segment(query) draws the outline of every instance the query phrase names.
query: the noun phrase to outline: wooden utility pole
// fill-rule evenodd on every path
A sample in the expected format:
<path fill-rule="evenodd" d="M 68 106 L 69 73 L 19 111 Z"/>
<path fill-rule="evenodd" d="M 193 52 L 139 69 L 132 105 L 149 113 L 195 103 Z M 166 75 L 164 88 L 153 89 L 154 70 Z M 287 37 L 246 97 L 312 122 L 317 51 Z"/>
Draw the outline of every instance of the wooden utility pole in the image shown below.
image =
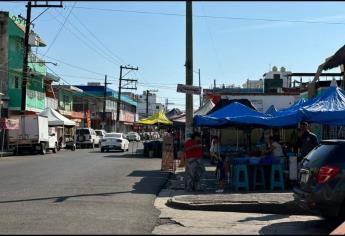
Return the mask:
<path fill-rule="evenodd" d="M 186 69 L 186 85 L 193 85 L 193 38 L 192 17 L 192 2 L 191 0 L 187 0 L 186 3 L 186 61 L 185 65 Z M 185 139 L 188 139 L 193 130 L 192 131 L 193 115 L 193 95 L 191 94 L 186 94 L 186 114 L 185 135 Z"/>
<path fill-rule="evenodd" d="M 28 66 L 29 46 L 29 39 L 31 20 L 31 12 L 32 8 L 40 8 L 44 7 L 45 8 L 58 7 L 60 8 L 64 6 L 62 6 L 62 2 L 61 0 L 59 5 L 54 4 L 52 5 L 47 2 L 49 1 L 44 1 L 44 4 L 39 4 L 37 3 L 41 1 L 34 1 L 34 4 L 31 3 L 29 0 L 26 6 L 27 8 L 26 20 L 25 31 L 24 41 L 23 54 L 23 68 L 22 81 L 21 102 L 21 109 L 22 113 L 25 113 L 26 109 L 26 99 L 27 89 L 28 73 L 29 69 Z"/>
<path fill-rule="evenodd" d="M 201 88 L 201 80 L 200 71 L 200 67 L 198 70 L 199 84 L 200 90 Z M 200 91 L 200 97 L 199 95 L 200 99 L 200 103 L 199 105 L 201 108 L 202 104 L 202 94 Z"/>
<path fill-rule="evenodd" d="M 148 110 L 149 102 L 149 90 L 146 90 L 146 117 L 148 117 L 148 112 L 149 108 Z"/>
<path fill-rule="evenodd" d="M 107 89 L 107 85 L 112 83 L 108 83 L 107 80 L 107 75 L 105 75 L 104 87 L 103 102 L 103 114 L 102 119 L 103 125 L 102 123 L 102 128 L 105 129 L 106 125 L 106 103 Z"/>
<path fill-rule="evenodd" d="M 29 44 L 29 34 L 30 30 L 31 14 L 31 9 L 32 7 L 31 2 L 30 0 L 27 4 L 27 9 L 26 24 L 25 28 L 24 45 L 23 69 L 22 81 L 21 106 L 21 110 L 24 114 L 26 110 L 26 93 L 27 87 L 28 69 L 28 64 Z"/>
<path fill-rule="evenodd" d="M 136 79 L 124 79 L 122 73 L 123 69 L 129 70 L 130 71 L 134 70 L 138 70 L 138 67 L 135 68 L 130 66 L 122 66 L 121 64 L 120 69 L 120 73 L 119 82 L 118 93 L 117 108 L 116 127 L 116 132 L 119 132 L 119 123 L 120 113 L 121 97 L 121 93 L 122 89 L 126 89 L 135 90 L 137 89 L 136 85 L 137 81 Z M 123 86 L 122 84 L 122 81 L 126 81 L 128 83 Z M 134 83 L 135 83 L 135 85 L 131 87 L 127 87 L 128 85 Z M 129 72 L 125 73 L 128 74 Z"/>

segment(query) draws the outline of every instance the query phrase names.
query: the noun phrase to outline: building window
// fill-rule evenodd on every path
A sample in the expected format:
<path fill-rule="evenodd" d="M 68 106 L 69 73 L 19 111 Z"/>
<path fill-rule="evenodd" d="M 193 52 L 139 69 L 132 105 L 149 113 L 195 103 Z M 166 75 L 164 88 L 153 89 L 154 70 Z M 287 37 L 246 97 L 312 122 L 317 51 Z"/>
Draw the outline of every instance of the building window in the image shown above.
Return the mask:
<path fill-rule="evenodd" d="M 159 109 L 159 106 L 157 104 L 156 109 Z"/>
<path fill-rule="evenodd" d="M 280 79 L 280 74 L 274 74 L 273 77 L 273 79 Z"/>
<path fill-rule="evenodd" d="M 18 89 L 19 87 L 19 80 L 18 76 L 15 76 L 14 79 L 14 88 Z"/>

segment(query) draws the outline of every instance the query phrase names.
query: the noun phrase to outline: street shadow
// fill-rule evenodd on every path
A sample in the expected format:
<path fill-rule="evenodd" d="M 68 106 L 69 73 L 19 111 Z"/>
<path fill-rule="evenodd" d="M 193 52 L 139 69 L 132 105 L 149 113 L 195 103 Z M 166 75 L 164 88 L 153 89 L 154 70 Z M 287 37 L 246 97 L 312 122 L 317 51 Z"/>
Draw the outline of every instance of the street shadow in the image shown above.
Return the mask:
<path fill-rule="evenodd" d="M 271 214 L 273 215 L 268 215 L 256 217 L 248 217 L 242 220 L 237 221 L 240 222 L 256 221 L 269 221 L 282 219 L 290 217 L 287 215 L 279 215 Z"/>
<path fill-rule="evenodd" d="M 124 194 L 128 193 L 133 194 L 146 194 L 157 195 L 166 182 L 169 176 L 169 173 L 165 173 L 158 170 L 149 170 L 145 171 L 137 170 L 126 176 L 129 177 L 142 177 L 139 182 L 137 182 L 132 186 L 133 190 L 129 191 L 106 192 L 85 194 L 67 195 L 36 198 L 32 198 L 11 200 L 1 201 L 0 199 L 0 204 L 13 203 L 27 202 L 38 201 L 52 200 L 53 203 L 62 203 L 69 199 L 81 197 L 93 197 L 98 196 L 105 197 L 114 196 L 120 194 Z"/>
<path fill-rule="evenodd" d="M 160 170 L 137 170 L 128 175 L 128 177 L 142 177 L 139 182 L 135 183 L 133 187 L 133 192 L 131 193 L 148 194 L 152 194 L 157 195 L 162 187 L 164 186 L 169 176 L 169 173 L 165 172 L 161 172 Z"/>
<path fill-rule="evenodd" d="M 259 232 L 260 235 L 268 235 L 266 234 L 273 235 L 297 235 L 307 235 L 305 234 L 314 235 L 327 235 L 334 230 L 337 225 L 326 220 L 322 219 L 317 219 L 319 220 L 298 221 L 280 222 L 267 225 L 261 228 Z"/>

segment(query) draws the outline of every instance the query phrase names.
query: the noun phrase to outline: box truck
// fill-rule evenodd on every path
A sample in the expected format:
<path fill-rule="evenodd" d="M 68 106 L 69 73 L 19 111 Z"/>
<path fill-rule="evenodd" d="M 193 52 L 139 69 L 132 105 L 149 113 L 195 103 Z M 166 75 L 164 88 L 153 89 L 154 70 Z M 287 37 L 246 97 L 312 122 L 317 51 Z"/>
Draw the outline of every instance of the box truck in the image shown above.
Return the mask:
<path fill-rule="evenodd" d="M 9 143 L 15 154 L 21 153 L 23 149 L 31 149 L 32 152 L 38 152 L 43 155 L 45 154 L 47 150 L 51 150 L 55 153 L 57 149 L 57 141 L 56 134 L 49 134 L 48 123 L 48 118 L 44 116 L 36 115 L 19 115 L 15 116 L 12 116 L 11 119 L 19 119 L 19 129 L 15 130 L 9 130 Z"/>

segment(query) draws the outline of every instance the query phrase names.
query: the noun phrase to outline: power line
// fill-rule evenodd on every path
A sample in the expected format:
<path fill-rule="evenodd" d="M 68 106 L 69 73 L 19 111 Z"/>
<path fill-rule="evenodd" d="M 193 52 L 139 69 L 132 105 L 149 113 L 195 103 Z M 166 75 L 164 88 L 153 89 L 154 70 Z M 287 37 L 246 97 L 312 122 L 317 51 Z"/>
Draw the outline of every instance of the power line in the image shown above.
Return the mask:
<path fill-rule="evenodd" d="M 272 18 L 259 18 L 239 17 L 221 16 L 203 15 L 193 15 L 193 17 L 202 18 L 220 19 L 233 20 L 238 20 L 255 21 L 259 21 L 280 22 L 300 23 L 317 24 L 326 24 L 341 25 L 345 25 L 345 23 L 343 22 L 330 22 L 324 21 L 302 20 L 291 20 Z M 131 13 L 144 14 L 157 15 L 176 16 L 185 17 L 185 14 L 175 13 L 160 12 L 144 11 L 134 10 L 112 9 L 97 8 L 89 7 L 76 7 L 74 8 L 89 10 L 109 11 L 110 12 L 122 12 Z"/>
<path fill-rule="evenodd" d="M 69 17 L 72 12 L 72 11 L 75 6 L 77 2 L 75 2 L 69 12 L 67 16 L 62 24 L 59 29 L 59 30 L 53 39 L 51 43 L 48 48 L 44 54 L 45 55 L 49 52 L 51 48 L 54 44 L 57 38 L 60 34 L 61 33 L 63 28 Z"/>
<path fill-rule="evenodd" d="M 103 48 L 110 54 L 108 55 L 113 55 L 118 59 L 114 59 L 117 60 L 122 63 L 126 63 L 125 62 L 122 58 L 111 51 L 109 49 L 100 39 L 99 41 L 99 38 L 90 30 L 89 29 L 73 12 L 72 15 L 91 35 L 99 44 L 103 46 Z"/>
<path fill-rule="evenodd" d="M 80 41 L 85 44 L 88 48 L 92 50 L 105 59 L 112 64 L 119 64 L 116 62 L 112 61 L 112 59 L 109 59 L 109 56 L 104 54 L 104 51 L 100 52 L 99 49 L 96 49 L 82 38 L 74 32 L 68 28 L 66 27 L 64 28 Z M 85 36 L 79 29 L 70 22 L 69 23 L 70 25 L 83 35 Z M 56 18 L 54 19 L 61 24 L 62 24 L 62 22 Z M 53 16 L 52 13 L 51 15 Z"/>

